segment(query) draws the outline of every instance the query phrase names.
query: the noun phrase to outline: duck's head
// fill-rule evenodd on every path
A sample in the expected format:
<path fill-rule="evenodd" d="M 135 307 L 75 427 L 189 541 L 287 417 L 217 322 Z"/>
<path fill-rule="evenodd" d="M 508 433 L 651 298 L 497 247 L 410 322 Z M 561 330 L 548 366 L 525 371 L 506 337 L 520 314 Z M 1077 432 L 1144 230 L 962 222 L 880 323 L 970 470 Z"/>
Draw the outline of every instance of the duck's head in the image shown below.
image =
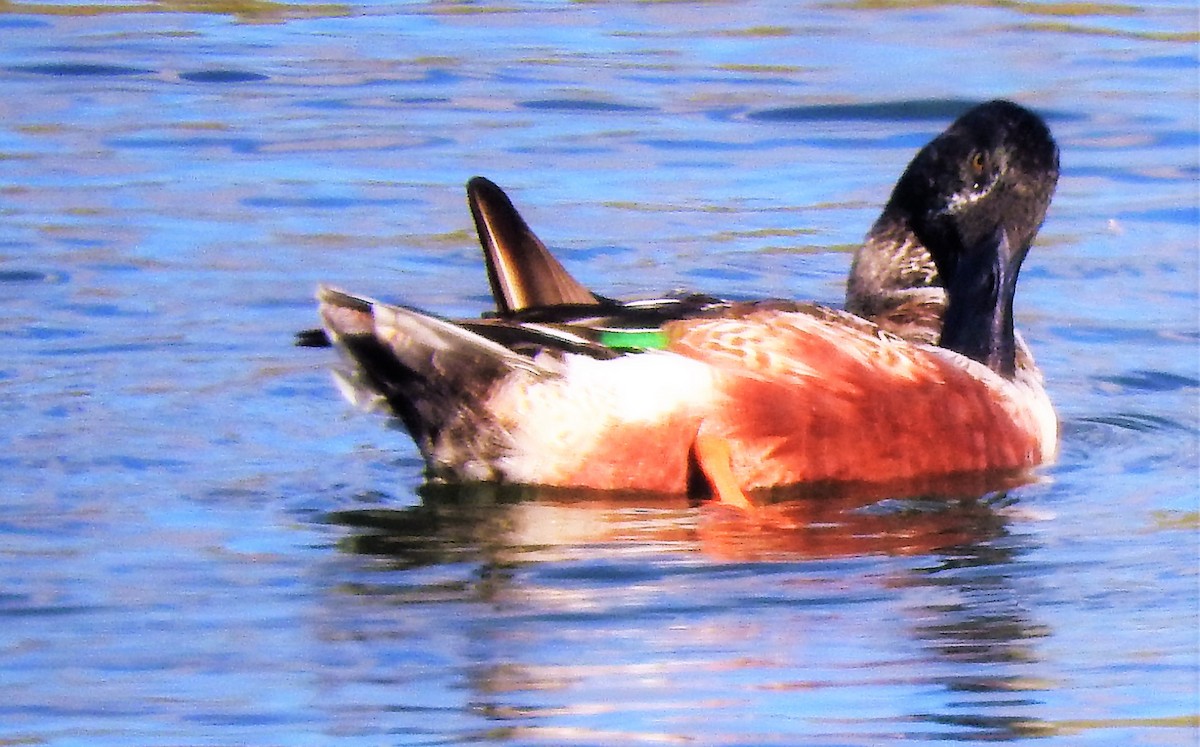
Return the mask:
<path fill-rule="evenodd" d="M 987 364 L 1003 376 L 1013 376 L 1015 347 L 1012 323 L 1012 301 L 1019 269 L 1043 221 L 1056 185 L 1059 171 L 1058 149 L 1046 125 L 1036 114 L 1008 101 L 992 101 L 970 109 L 917 154 L 897 183 L 887 209 L 903 216 L 933 259 L 948 296 L 940 345 Z"/>

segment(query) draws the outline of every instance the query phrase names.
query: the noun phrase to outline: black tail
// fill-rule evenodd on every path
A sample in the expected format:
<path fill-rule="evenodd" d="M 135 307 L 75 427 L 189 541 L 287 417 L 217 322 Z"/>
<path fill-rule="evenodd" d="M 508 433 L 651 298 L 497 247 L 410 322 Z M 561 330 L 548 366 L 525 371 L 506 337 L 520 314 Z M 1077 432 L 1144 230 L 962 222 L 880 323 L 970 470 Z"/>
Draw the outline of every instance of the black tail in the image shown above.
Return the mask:
<path fill-rule="evenodd" d="M 500 187 L 482 177 L 473 177 L 467 184 L 468 200 L 486 262 L 489 280 L 497 309 L 503 315 L 535 308 L 563 305 L 583 306 L 600 305 L 602 300 L 573 278 L 532 231 Z"/>
<path fill-rule="evenodd" d="M 502 431 L 483 408 L 495 383 L 522 369 L 538 376 L 549 373 L 528 358 L 461 326 L 408 308 L 385 304 L 324 287 L 318 291 L 319 311 L 329 338 L 352 366 L 339 377 L 345 396 L 358 406 L 386 405 L 386 409 L 400 418 L 436 474 L 443 467 L 489 461 L 502 446 L 496 434 Z"/>

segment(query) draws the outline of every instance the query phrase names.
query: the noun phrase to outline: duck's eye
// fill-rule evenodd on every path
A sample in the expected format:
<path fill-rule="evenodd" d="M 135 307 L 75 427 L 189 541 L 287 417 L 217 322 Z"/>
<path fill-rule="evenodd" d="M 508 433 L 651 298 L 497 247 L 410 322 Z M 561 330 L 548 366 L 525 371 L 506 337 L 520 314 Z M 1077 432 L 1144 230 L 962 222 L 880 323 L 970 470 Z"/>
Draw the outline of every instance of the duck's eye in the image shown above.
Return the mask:
<path fill-rule="evenodd" d="M 975 176 L 982 176 L 986 164 L 986 160 L 984 154 L 978 151 L 973 153 L 970 159 L 970 166 Z"/>

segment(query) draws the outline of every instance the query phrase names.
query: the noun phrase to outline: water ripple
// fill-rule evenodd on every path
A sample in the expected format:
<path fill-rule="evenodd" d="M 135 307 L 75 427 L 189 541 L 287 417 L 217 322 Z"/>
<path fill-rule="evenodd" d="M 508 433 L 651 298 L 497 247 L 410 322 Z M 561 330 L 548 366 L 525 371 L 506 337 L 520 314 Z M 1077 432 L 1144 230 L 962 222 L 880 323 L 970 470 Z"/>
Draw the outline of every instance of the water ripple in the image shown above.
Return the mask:
<path fill-rule="evenodd" d="M 1169 392 L 1200 387 L 1200 380 L 1190 377 L 1161 371 L 1135 370 L 1124 374 L 1096 377 L 1096 380 L 1117 386 L 1124 390 L 1152 392 Z"/>
<path fill-rule="evenodd" d="M 191 137 L 120 137 L 109 140 L 106 144 L 115 148 L 140 149 L 195 149 L 199 150 L 210 149 L 228 150 L 235 153 L 248 154 L 257 152 L 262 145 L 261 141 L 249 138 L 211 136 L 213 137 L 195 136 Z"/>
<path fill-rule="evenodd" d="M 980 102 L 976 99 L 918 99 L 847 104 L 825 104 L 763 109 L 752 112 L 746 116 L 752 120 L 775 122 L 866 121 L 893 122 L 934 122 L 941 123 L 953 119 L 969 108 Z M 1080 120 L 1081 115 L 1060 111 L 1041 111 L 1042 115 L 1054 120 Z"/>
<path fill-rule="evenodd" d="M 1104 415 L 1081 418 L 1079 422 L 1110 426 L 1129 431 L 1144 433 L 1159 431 L 1180 431 L 1187 430 L 1183 424 L 1169 418 L 1143 413 L 1115 413 L 1108 415 Z"/>
<path fill-rule="evenodd" d="M 13 72 L 63 77 L 105 77 L 147 75 L 156 74 L 155 70 L 111 64 L 61 62 L 59 63 L 41 63 L 11 66 L 5 68 Z"/>
<path fill-rule="evenodd" d="M 67 282 L 70 277 L 68 273 L 59 271 L 48 271 L 16 269 L 12 270 L 0 270 L 0 283 L 11 284 L 61 284 Z"/>
<path fill-rule="evenodd" d="M 651 111 L 650 107 L 606 101 L 587 99 L 542 99 L 519 102 L 519 106 L 529 109 L 565 112 L 590 113 L 606 112 L 611 113 L 622 113 L 646 111 Z"/>
<path fill-rule="evenodd" d="M 184 81 L 203 83 L 236 83 L 266 81 L 270 79 L 268 75 L 246 71 L 227 69 L 212 69 L 181 73 L 177 76 Z"/>

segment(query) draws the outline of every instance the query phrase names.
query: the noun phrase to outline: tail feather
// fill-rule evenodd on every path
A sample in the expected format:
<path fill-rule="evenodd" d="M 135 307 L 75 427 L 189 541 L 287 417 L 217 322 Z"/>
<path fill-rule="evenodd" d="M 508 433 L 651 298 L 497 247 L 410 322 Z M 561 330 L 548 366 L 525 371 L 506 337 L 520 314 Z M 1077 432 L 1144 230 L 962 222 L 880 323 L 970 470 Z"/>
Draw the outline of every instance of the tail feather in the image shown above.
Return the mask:
<path fill-rule="evenodd" d="M 491 290 L 498 312 L 505 317 L 531 312 L 535 313 L 571 308 L 571 314 L 586 315 L 589 310 L 613 305 L 610 301 L 594 294 L 572 277 L 530 228 L 501 188 L 484 177 L 473 177 L 467 184 L 468 201 L 483 252 Z M 326 329 L 310 329 L 297 332 L 294 344 L 303 347 L 328 347 L 333 343 Z M 353 297 L 342 294 L 342 303 L 332 303 L 365 312 L 361 306 L 352 302 Z M 331 289 L 324 289 L 322 293 L 334 294 Z M 343 311 L 330 311 L 339 315 Z"/>
<path fill-rule="evenodd" d="M 550 373 L 535 361 L 458 325 L 408 308 L 385 304 L 323 286 L 318 292 L 320 314 L 329 337 L 350 364 L 350 369 L 340 373 L 339 384 L 350 402 L 366 408 L 383 404 L 403 422 L 434 472 L 452 472 L 457 479 L 490 479 L 490 475 L 470 471 L 495 461 L 496 454 L 504 449 L 504 430 L 485 409 L 489 393 L 498 382 L 521 370 L 537 376 Z"/>
<path fill-rule="evenodd" d="M 407 366 L 428 376 L 436 376 L 444 380 L 456 380 L 482 371 L 499 376 L 516 369 L 525 369 L 533 372 L 539 369 L 528 357 L 516 353 L 503 346 L 464 327 L 422 312 L 400 306 L 376 303 L 373 308 L 376 335 Z"/>
<path fill-rule="evenodd" d="M 585 306 L 600 305 L 603 301 L 572 277 L 529 227 L 500 187 L 482 177 L 474 177 L 467 184 L 468 200 L 484 255 L 493 296 L 500 314 L 509 314 L 535 308 L 567 304 Z"/>

